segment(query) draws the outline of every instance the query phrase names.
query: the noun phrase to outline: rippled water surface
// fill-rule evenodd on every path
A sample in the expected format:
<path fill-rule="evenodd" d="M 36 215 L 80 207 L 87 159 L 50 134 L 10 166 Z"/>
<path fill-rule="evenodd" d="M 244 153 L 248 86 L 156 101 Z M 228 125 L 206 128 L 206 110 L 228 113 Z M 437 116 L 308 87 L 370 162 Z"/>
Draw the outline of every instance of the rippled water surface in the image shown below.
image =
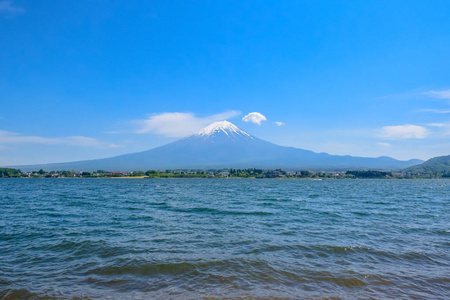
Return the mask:
<path fill-rule="evenodd" d="M 70 299 L 74 298 L 147 299 L 291 299 L 295 298 L 318 299 L 328 298 L 345 299 L 389 298 L 396 299 L 450 299 L 450 180 L 346 180 L 208 179 L 0 179 L 0 299 Z"/>

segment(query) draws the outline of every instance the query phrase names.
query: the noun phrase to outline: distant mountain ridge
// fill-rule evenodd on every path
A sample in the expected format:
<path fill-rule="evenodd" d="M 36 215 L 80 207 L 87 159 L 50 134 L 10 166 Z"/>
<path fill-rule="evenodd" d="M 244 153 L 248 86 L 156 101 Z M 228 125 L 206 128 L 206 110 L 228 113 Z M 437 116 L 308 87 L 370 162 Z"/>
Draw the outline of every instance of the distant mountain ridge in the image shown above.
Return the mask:
<path fill-rule="evenodd" d="M 76 170 L 80 171 L 111 170 L 129 171 L 138 170 L 193 169 L 246 168 L 255 168 L 270 169 L 281 168 L 289 170 L 337 170 L 360 169 L 400 169 L 416 165 L 424 161 L 418 160 L 401 161 L 388 157 L 370 158 L 332 155 L 325 153 L 316 153 L 312 151 L 289 147 L 280 146 L 257 138 L 247 133 L 228 121 L 221 121 L 214 123 L 187 137 L 163 146 L 142 152 L 127 154 L 109 158 L 63 163 L 56 163 L 17 167 L 25 171 L 41 169 L 50 170 Z"/>
<path fill-rule="evenodd" d="M 421 164 L 407 168 L 403 171 L 407 172 L 414 173 L 437 172 L 440 173 L 445 173 L 450 172 L 450 155 L 446 155 L 448 156 L 441 156 L 432 158 L 426 161 Z"/>

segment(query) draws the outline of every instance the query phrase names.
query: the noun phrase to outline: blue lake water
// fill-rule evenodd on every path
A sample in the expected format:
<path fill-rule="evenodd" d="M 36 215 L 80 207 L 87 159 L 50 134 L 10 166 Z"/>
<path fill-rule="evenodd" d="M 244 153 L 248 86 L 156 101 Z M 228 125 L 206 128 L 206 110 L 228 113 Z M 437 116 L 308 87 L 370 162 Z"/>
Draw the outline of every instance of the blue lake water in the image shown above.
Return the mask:
<path fill-rule="evenodd" d="M 79 298 L 118 299 L 367 299 L 450 299 L 450 180 L 336 180 L 218 179 L 0 179 L 0 299 L 75 299 Z"/>

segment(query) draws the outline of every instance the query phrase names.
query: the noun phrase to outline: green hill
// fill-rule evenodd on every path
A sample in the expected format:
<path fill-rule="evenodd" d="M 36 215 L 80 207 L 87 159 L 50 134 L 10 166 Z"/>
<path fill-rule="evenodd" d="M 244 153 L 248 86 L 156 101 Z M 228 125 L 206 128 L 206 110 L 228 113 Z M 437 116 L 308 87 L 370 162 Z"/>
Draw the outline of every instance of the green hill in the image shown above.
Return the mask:
<path fill-rule="evenodd" d="M 450 155 L 446 156 L 435 157 L 430 159 L 421 164 L 404 169 L 405 172 L 416 173 L 424 173 L 428 172 L 439 173 L 450 173 Z"/>

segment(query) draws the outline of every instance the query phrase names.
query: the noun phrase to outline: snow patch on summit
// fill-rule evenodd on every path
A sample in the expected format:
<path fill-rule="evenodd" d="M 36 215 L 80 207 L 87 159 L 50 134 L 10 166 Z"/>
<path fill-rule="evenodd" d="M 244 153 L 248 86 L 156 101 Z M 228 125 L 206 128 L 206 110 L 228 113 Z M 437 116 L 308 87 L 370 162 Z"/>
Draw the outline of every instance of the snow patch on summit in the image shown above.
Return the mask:
<path fill-rule="evenodd" d="M 235 126 L 235 125 L 227 121 L 218 121 L 220 122 L 215 122 L 197 132 L 192 136 L 208 137 L 221 132 L 225 133 L 227 136 L 231 137 L 242 136 L 253 139 L 251 135 Z"/>

